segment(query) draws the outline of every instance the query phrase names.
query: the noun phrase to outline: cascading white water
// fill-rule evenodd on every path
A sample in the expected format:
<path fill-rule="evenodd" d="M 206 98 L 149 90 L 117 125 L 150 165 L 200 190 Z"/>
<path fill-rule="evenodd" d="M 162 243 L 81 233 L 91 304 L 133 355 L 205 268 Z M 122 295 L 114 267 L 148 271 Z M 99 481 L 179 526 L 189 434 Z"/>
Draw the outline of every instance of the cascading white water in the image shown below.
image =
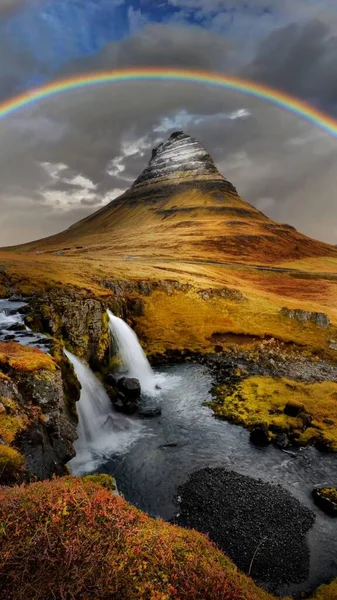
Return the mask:
<path fill-rule="evenodd" d="M 74 444 L 76 455 L 68 464 L 72 472 L 76 474 L 93 471 L 109 456 L 124 453 L 139 436 L 143 428 L 142 424 L 134 421 L 123 415 L 117 413 L 113 410 L 111 402 L 103 386 L 90 369 L 84 363 L 71 353 L 64 350 L 67 357 L 74 367 L 75 373 L 81 385 L 80 399 L 77 405 L 77 409 L 79 421 L 77 431 L 79 437 Z"/>
<path fill-rule="evenodd" d="M 65 350 L 65 354 L 73 365 L 77 377 L 82 386 L 80 400 L 77 405 L 79 422 L 78 425 L 78 434 L 81 445 L 89 445 L 99 438 L 102 433 L 102 427 L 107 417 L 111 412 L 111 402 L 103 386 L 88 367 L 75 356 L 69 352 Z"/>
<path fill-rule="evenodd" d="M 158 377 L 154 373 L 150 365 L 134 331 L 122 319 L 117 317 L 109 310 L 108 311 L 110 326 L 110 332 L 116 347 L 118 356 L 126 370 L 129 377 L 137 378 L 140 382 L 142 391 L 149 394 L 155 393 L 156 385 L 158 381 Z"/>

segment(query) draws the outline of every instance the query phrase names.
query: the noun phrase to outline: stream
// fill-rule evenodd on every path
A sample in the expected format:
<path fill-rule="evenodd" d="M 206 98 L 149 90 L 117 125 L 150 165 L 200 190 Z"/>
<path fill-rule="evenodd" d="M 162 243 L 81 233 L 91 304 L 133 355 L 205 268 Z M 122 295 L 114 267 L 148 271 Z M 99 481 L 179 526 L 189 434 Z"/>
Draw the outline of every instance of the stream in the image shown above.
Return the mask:
<path fill-rule="evenodd" d="M 160 400 L 163 415 L 144 422 L 143 435 L 133 442 L 124 454 L 104 460 L 99 470 L 116 476 L 119 489 L 128 501 L 155 517 L 161 517 L 169 521 L 178 509 L 174 499 L 179 485 L 186 481 L 191 472 L 207 467 L 220 467 L 282 486 L 316 514 L 315 524 L 308 534 L 308 540 L 311 553 L 310 579 L 302 585 L 293 585 L 288 588 L 293 593 L 315 587 L 322 582 L 337 576 L 337 522 L 317 509 L 311 498 L 311 491 L 316 484 L 330 484 L 336 480 L 337 466 L 337 456 L 323 454 L 312 448 L 297 451 L 295 458 L 274 447 L 259 448 L 250 444 L 248 432 L 243 428 L 215 418 L 209 408 L 204 406 L 204 402 L 211 399 L 210 390 L 213 381 L 206 367 L 194 364 L 182 364 L 160 369 L 160 376 L 166 375 L 166 384 L 172 383 L 162 394 Z"/>
<path fill-rule="evenodd" d="M 154 517 L 170 520 L 179 510 L 176 500 L 178 486 L 186 481 L 192 472 L 208 467 L 219 467 L 271 483 L 280 485 L 316 514 L 316 520 L 308 535 L 310 554 L 310 575 L 307 581 L 277 591 L 281 594 L 301 592 L 337 577 L 337 521 L 326 515 L 316 507 L 311 498 L 312 489 L 317 485 L 336 485 L 337 455 L 322 454 L 313 448 L 300 449 L 291 456 L 274 447 L 258 448 L 250 444 L 248 432 L 243 428 L 215 418 L 205 403 L 211 399 L 212 378 L 206 366 L 192 363 L 173 365 L 151 371 L 156 384 L 152 392 L 162 409 L 162 415 L 148 420 L 137 416 L 127 417 L 114 412 L 103 387 L 88 368 L 75 357 L 67 352 L 82 386 L 79 408 L 79 439 L 75 444 L 77 455 L 69 464 L 73 473 L 79 475 L 91 472 L 107 472 L 116 478 L 119 490 L 128 501 Z M 13 324 L 24 324 L 24 317 L 19 311 L 25 304 L 0 300 L 0 339 L 11 339 L 46 349 L 46 338 L 39 334 L 33 334 L 26 326 L 20 331 L 11 331 Z M 143 354 L 135 336 L 131 343 L 136 345 L 127 360 L 143 368 Z M 130 336 L 118 319 L 110 315 L 118 334 L 117 342 L 121 342 L 121 336 Z M 101 406 L 95 431 L 87 425 L 94 422 L 93 405 L 98 398 Z M 96 444 L 89 444 L 93 432 L 96 436 Z M 146 383 L 150 374 L 146 371 Z"/>

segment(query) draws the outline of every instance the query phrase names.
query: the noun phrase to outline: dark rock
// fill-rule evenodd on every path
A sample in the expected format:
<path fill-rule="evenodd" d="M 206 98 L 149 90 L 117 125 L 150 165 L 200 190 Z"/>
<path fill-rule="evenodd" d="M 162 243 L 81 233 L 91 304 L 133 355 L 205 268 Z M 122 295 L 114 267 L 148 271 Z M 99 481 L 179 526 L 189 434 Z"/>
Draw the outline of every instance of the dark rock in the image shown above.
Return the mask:
<path fill-rule="evenodd" d="M 128 378 L 124 377 L 119 379 L 117 383 L 118 390 L 122 392 L 128 400 L 138 400 L 141 394 L 141 388 L 139 380 L 135 378 Z"/>
<path fill-rule="evenodd" d="M 236 564 L 240 569 L 247 573 L 251 570 L 251 576 L 270 590 L 276 592 L 291 583 L 301 583 L 309 578 L 310 556 L 305 534 L 313 525 L 315 518 L 314 513 L 302 505 L 287 491 L 280 486 L 270 484 L 220 468 L 211 469 L 207 468 L 192 474 L 187 482 L 178 489 L 179 501 L 179 515 L 173 520 L 179 525 L 197 530 L 208 535 Z"/>
<path fill-rule="evenodd" d="M 333 420 L 329 419 L 323 419 L 323 422 L 328 425 L 331 426 L 333 426 L 335 424 Z"/>
<path fill-rule="evenodd" d="M 315 440 L 314 445 L 318 451 L 325 453 L 329 453 L 333 451 L 332 445 L 329 441 L 324 439 L 324 438 L 320 436 Z"/>
<path fill-rule="evenodd" d="M 306 412 L 305 407 L 304 405 L 299 403 L 295 401 L 292 401 L 287 403 L 284 409 L 284 414 L 288 415 L 286 416 L 296 417 L 300 415 L 300 413 L 304 413 Z"/>
<path fill-rule="evenodd" d="M 25 331 L 26 329 L 25 324 L 15 323 L 7 327 L 7 331 Z"/>
<path fill-rule="evenodd" d="M 13 334 L 7 334 L 9 335 L 5 335 L 3 339 L 5 340 L 3 341 L 9 341 L 14 340 L 16 336 Z"/>
<path fill-rule="evenodd" d="M 267 446 L 270 442 L 270 440 L 268 432 L 268 428 L 265 424 L 261 424 L 256 427 L 251 431 L 250 436 L 250 441 L 254 444 L 258 446 Z"/>
<path fill-rule="evenodd" d="M 330 488 L 318 487 L 313 490 L 312 495 L 315 502 L 317 506 L 327 514 L 334 517 L 337 517 L 337 488 Z"/>
<path fill-rule="evenodd" d="M 288 447 L 290 442 L 288 436 L 284 433 L 280 433 L 275 439 L 275 444 L 278 448 L 283 449 L 284 449 Z"/>
<path fill-rule="evenodd" d="M 136 413 L 138 408 L 138 407 L 137 403 L 133 402 L 126 401 L 125 397 L 124 399 L 119 395 L 117 400 L 113 405 L 116 411 L 127 415 L 132 415 Z"/>
<path fill-rule="evenodd" d="M 223 352 L 223 346 L 218 344 L 214 346 L 214 351 L 217 353 L 219 353 Z"/>
<path fill-rule="evenodd" d="M 302 412 L 297 416 L 302 420 L 303 424 L 303 431 L 305 431 L 311 424 L 313 420 L 313 416 L 308 413 Z"/>
<path fill-rule="evenodd" d="M 162 411 L 161 410 L 160 406 L 153 406 L 139 405 L 138 410 L 139 414 L 144 417 L 153 417 L 160 416 Z"/>
<path fill-rule="evenodd" d="M 165 444 L 164 444 L 158 447 L 161 448 L 173 448 L 178 447 L 178 442 L 173 442 Z"/>
<path fill-rule="evenodd" d="M 106 378 L 106 381 L 107 385 L 108 385 L 115 388 L 117 387 L 117 380 L 112 374 L 108 374 Z"/>

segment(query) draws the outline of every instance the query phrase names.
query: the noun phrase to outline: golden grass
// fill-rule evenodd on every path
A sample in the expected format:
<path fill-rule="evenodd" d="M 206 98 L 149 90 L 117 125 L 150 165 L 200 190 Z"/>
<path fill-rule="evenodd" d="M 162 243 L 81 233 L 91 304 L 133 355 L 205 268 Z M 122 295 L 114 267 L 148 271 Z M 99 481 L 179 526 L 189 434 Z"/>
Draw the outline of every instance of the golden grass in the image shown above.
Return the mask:
<path fill-rule="evenodd" d="M 294 432 L 298 434 L 298 444 L 307 445 L 321 438 L 326 442 L 331 450 L 337 452 L 337 383 L 333 382 L 311 383 L 303 383 L 283 378 L 277 379 L 269 377 L 256 376 L 249 378 L 238 384 L 234 392 L 225 386 L 219 386 L 216 391 L 217 402 L 211 405 L 216 414 L 238 424 L 241 424 L 250 429 L 258 423 L 265 423 L 266 425 L 279 428 L 287 432 Z M 302 413 L 311 415 L 313 419 L 309 427 L 303 428 L 304 422 L 302 416 L 292 417 L 285 414 L 284 410 L 287 403 L 298 404 Z M 276 437 L 272 432 L 270 437 Z"/>
<path fill-rule="evenodd" d="M 108 300 L 113 294 L 101 284 L 107 279 L 127 279 L 131 281 L 154 281 L 170 279 L 192 286 L 193 290 L 187 294 L 176 293 L 171 297 L 159 292 L 145 299 L 145 316 L 137 320 L 137 329 L 150 352 L 170 348 L 212 349 L 212 334 L 229 332 L 261 336 L 268 335 L 305 346 L 311 350 L 320 352 L 333 361 L 337 353 L 329 348 L 329 339 L 337 339 L 337 279 L 333 275 L 337 259 L 337 250 L 331 246 L 309 239 L 290 228 L 273 222 L 232 192 L 217 191 L 216 187 L 210 192 L 194 189 L 166 193 L 164 188 L 156 186 L 150 202 L 146 195 L 149 190 L 128 194 L 62 233 L 40 241 L 0 251 L 0 261 L 4 275 L 0 277 L 0 286 L 9 280 L 13 289 L 26 295 L 62 288 L 72 289 L 80 293 Z M 286 307 L 327 313 L 333 326 L 328 330 L 323 330 L 311 324 L 304 325 L 281 316 L 280 309 Z M 241 291 L 248 300 L 240 303 L 219 299 L 206 303 L 198 297 L 197 290 L 227 286 Z M 303 272 L 293 273 L 259 270 L 254 265 L 298 267 Z"/>

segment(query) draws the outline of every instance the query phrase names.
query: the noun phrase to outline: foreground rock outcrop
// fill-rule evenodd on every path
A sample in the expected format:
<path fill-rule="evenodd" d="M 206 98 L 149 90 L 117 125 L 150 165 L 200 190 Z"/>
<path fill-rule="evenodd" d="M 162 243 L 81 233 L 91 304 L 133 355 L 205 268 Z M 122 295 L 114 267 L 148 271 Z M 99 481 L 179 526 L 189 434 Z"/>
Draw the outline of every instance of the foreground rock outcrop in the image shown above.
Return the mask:
<path fill-rule="evenodd" d="M 63 475 L 67 473 L 65 465 L 74 455 L 73 443 L 77 438 L 76 425 L 67 407 L 67 401 L 63 385 L 61 371 L 52 358 L 39 350 L 22 346 L 14 342 L 0 342 L 0 468 L 0 480 L 2 484 L 18 482 L 25 480 L 44 479 L 52 477 L 54 474 Z"/>

